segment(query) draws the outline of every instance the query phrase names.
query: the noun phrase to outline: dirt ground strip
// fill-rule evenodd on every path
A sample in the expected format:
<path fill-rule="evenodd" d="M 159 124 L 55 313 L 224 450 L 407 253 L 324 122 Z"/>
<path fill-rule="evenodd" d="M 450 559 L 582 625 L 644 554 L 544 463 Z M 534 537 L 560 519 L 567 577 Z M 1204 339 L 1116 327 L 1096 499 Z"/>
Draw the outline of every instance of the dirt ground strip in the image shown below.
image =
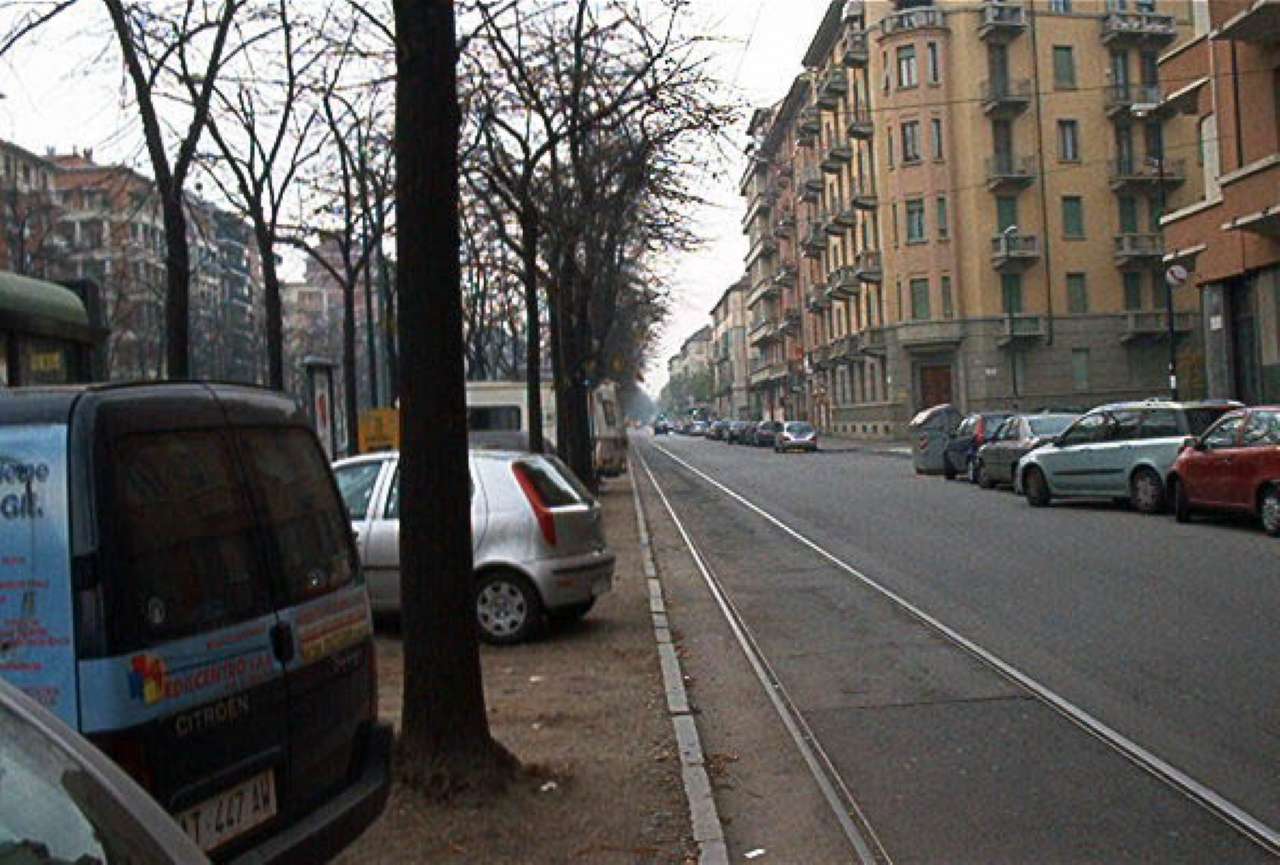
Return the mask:
<path fill-rule="evenodd" d="M 605 863 L 609 865 L 663 865 L 696 861 L 672 727 L 666 711 L 639 551 L 630 482 L 626 477 L 609 482 L 601 496 L 608 539 L 619 560 L 613 589 L 581 623 L 552 630 L 530 644 L 504 649 L 482 648 L 482 663 L 492 734 L 534 771 L 504 796 L 490 801 L 450 806 L 433 805 L 404 790 L 396 788 L 382 818 L 336 860 L 341 865 L 377 863 Z M 393 627 L 382 626 L 378 640 L 381 716 L 399 725 L 403 668 L 401 634 Z"/>

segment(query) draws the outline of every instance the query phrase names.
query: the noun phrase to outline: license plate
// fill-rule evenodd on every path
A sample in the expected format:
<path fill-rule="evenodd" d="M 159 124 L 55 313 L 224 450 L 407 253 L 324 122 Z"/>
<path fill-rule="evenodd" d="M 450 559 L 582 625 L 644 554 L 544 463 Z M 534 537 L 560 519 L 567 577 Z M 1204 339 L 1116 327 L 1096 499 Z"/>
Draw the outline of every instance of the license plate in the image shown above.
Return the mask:
<path fill-rule="evenodd" d="M 180 825 L 202 850 L 209 851 L 269 820 L 276 814 L 277 806 L 273 772 L 268 770 L 181 813 L 177 818 Z"/>

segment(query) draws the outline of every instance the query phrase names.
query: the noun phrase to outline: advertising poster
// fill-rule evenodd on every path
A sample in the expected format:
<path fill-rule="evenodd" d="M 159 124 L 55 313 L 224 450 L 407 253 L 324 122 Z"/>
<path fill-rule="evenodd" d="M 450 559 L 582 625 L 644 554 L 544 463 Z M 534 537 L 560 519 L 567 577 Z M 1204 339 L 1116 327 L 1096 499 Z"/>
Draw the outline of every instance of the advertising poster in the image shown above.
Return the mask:
<path fill-rule="evenodd" d="M 65 425 L 0 427 L 0 676 L 42 703 L 71 726 L 77 727 L 75 668 L 69 546 Z"/>

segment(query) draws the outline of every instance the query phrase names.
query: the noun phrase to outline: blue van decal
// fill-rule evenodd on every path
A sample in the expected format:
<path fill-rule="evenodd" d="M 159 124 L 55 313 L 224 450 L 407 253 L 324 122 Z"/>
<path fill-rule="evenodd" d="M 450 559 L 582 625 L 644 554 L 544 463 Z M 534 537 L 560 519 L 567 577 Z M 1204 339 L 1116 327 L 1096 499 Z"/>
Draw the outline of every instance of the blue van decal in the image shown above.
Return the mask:
<path fill-rule="evenodd" d="M 74 728 L 77 722 L 67 495 L 66 432 L 65 425 L 17 425 L 0 428 L 0 675 L 37 700 Z"/>

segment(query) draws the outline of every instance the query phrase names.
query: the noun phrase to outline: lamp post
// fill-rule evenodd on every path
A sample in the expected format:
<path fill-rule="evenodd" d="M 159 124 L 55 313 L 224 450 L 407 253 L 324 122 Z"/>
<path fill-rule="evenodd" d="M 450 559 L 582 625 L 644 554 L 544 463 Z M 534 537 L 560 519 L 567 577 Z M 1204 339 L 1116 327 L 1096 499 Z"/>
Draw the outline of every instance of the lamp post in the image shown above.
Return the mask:
<path fill-rule="evenodd" d="M 1163 241 L 1164 237 L 1162 220 L 1166 209 L 1166 201 L 1163 140 L 1154 155 L 1148 154 L 1147 159 L 1149 163 L 1154 163 L 1157 173 L 1158 229 L 1159 249 L 1162 257 L 1161 278 L 1165 292 L 1165 307 L 1167 323 L 1168 355 L 1168 377 L 1171 401 L 1179 400 L 1179 392 L 1177 376 L 1177 356 L 1176 333 L 1174 316 L 1173 287 L 1168 281 L 1163 266 Z M 1137 119 L 1147 119 L 1155 116 L 1158 107 L 1157 103 L 1137 103 L 1131 106 L 1131 113 Z"/>

